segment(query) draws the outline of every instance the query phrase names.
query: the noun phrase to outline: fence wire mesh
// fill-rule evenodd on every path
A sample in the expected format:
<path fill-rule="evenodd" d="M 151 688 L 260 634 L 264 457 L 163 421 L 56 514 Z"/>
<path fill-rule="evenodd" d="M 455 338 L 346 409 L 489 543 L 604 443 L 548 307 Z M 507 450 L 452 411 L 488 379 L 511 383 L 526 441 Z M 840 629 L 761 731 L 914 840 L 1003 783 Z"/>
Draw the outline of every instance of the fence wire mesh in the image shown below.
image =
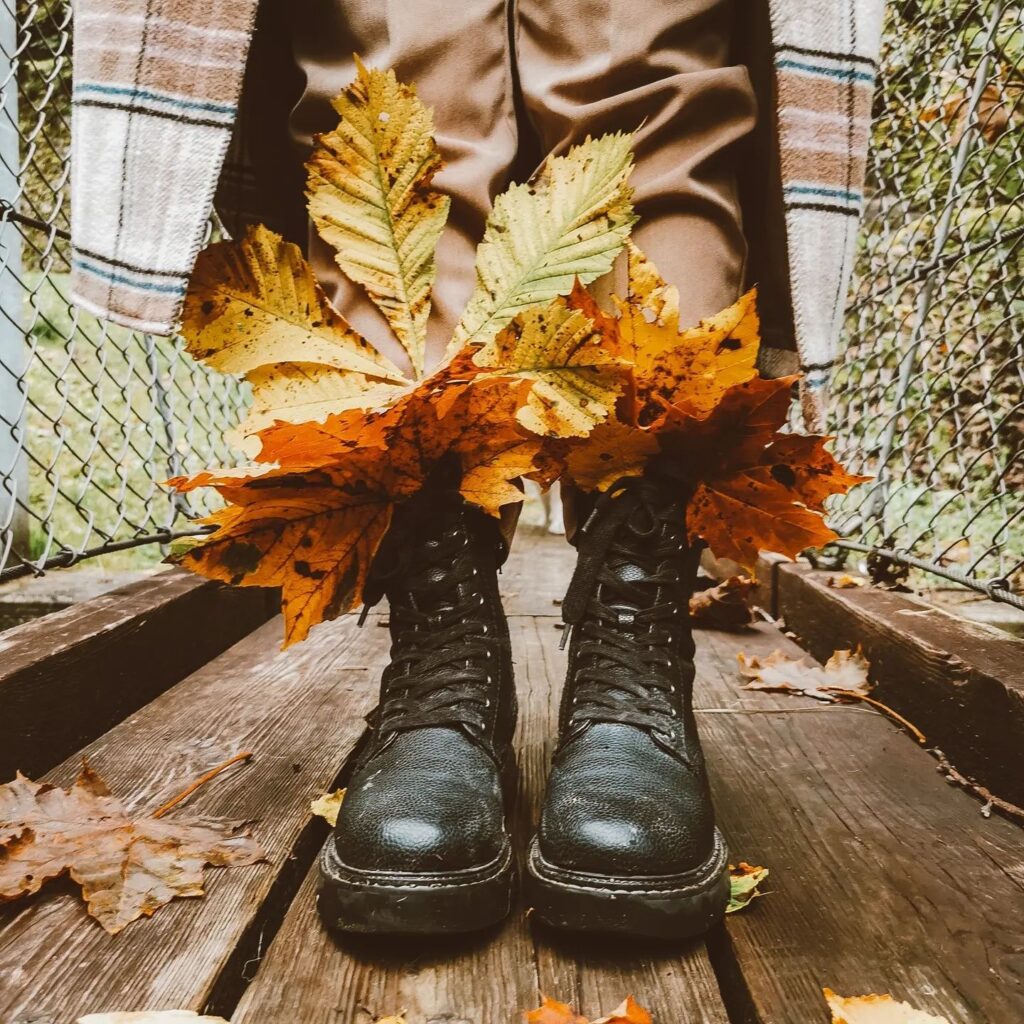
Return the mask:
<path fill-rule="evenodd" d="M 869 566 L 881 577 L 912 566 L 1024 607 L 1024 398 L 1024 10 L 1003 0 L 896 0 L 890 5 L 876 101 L 866 209 L 832 410 L 838 450 L 852 468 L 876 476 L 832 508 L 832 519 L 846 549 L 867 553 Z M 194 365 L 177 343 L 107 326 L 71 306 L 68 297 L 68 161 L 70 114 L 71 6 L 64 0 L 0 0 L 0 573 L 6 578 L 129 547 L 150 559 L 204 507 L 202 496 L 172 497 L 153 481 L 231 458 L 223 433 L 236 423 L 248 397 L 243 386 Z"/>
<path fill-rule="evenodd" d="M 914 567 L 1024 608 L 1024 601 L 1024 231 L 1024 7 L 1001 0 L 897 0 L 890 5 L 876 99 L 866 207 L 832 411 L 838 449 L 851 468 L 876 476 L 832 509 L 832 521 L 848 548 L 868 553 L 873 575 L 890 578 Z"/>
<path fill-rule="evenodd" d="M 222 436 L 237 421 L 248 395 L 238 383 L 194 364 L 177 342 L 105 325 L 69 302 L 69 166 L 71 71 L 71 5 L 63 0 L 0 0 L 0 460 L 0 578 L 22 575 L 99 554 L 132 548 L 134 562 L 159 560 L 160 544 L 189 529 L 189 518 L 206 511 L 203 497 L 172 496 L 155 481 L 231 458 Z"/>

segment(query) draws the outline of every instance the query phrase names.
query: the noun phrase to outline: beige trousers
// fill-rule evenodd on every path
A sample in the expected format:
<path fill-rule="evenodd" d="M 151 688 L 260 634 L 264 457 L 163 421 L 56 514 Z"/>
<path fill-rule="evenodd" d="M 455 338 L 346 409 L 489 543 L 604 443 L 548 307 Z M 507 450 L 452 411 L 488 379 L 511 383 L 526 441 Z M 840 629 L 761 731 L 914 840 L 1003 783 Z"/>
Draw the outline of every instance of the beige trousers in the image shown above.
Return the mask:
<path fill-rule="evenodd" d="M 511 180 L 527 178 L 548 153 L 560 153 L 587 136 L 615 130 L 636 130 L 635 204 L 641 218 L 633 237 L 680 292 L 682 323 L 693 323 L 735 301 L 742 288 L 746 252 L 737 193 L 733 145 L 754 126 L 755 100 L 746 68 L 731 64 L 732 10 L 731 0 L 293 0 L 295 57 L 307 77 L 306 91 L 292 114 L 292 134 L 304 150 L 315 132 L 329 130 L 337 121 L 328 101 L 354 78 L 353 52 L 370 66 L 394 68 L 399 78 L 415 84 L 422 99 L 434 109 L 436 136 L 446 163 L 435 184 L 452 197 L 450 221 L 437 253 L 438 271 L 428 345 L 428 367 L 440 357 L 474 285 L 474 255 L 493 199 Z M 401 365 L 408 363 L 379 312 L 340 274 L 330 251 L 313 232 L 310 251 L 315 270 L 341 311 L 365 335 Z M 622 292 L 619 267 L 601 287 Z"/>

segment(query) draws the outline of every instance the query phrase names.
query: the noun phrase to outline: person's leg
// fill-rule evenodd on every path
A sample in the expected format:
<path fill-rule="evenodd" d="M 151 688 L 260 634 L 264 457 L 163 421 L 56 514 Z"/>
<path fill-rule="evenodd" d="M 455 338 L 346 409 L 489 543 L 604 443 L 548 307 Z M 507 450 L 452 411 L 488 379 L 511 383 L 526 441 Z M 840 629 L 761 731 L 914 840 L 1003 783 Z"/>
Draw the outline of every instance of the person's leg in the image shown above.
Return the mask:
<path fill-rule="evenodd" d="M 495 521 L 461 501 L 456 474 L 441 475 L 399 510 L 370 572 L 366 598 L 388 597 L 392 650 L 367 738 L 359 750 L 335 831 L 321 858 L 320 912 L 332 928 L 366 932 L 456 932 L 487 926 L 509 913 L 514 870 L 504 808 L 515 784 L 511 741 L 516 712 L 507 627 L 498 594 L 497 569 L 505 550 Z M 428 367 L 442 352 L 474 284 L 474 256 L 494 194 L 505 186 L 516 145 L 505 0 L 418 0 L 413 5 L 381 0 L 314 0 L 295 11 L 296 54 L 309 79 L 306 93 L 293 115 L 294 135 L 307 150 L 312 133 L 332 129 L 338 120 L 328 101 L 354 78 L 353 51 L 370 67 L 394 69 L 434 111 L 436 136 L 446 164 L 434 183 L 452 197 L 450 221 L 437 252 L 438 273 L 428 340 Z M 403 357 L 382 316 L 336 266 L 332 251 L 311 233 L 311 258 L 318 277 L 343 315 L 380 348 L 400 361 Z"/>
<path fill-rule="evenodd" d="M 529 899 L 541 920 L 567 927 L 678 937 L 703 931 L 723 914 L 729 890 L 726 849 L 717 831 L 692 708 L 693 644 L 688 622 L 688 600 L 698 558 L 685 539 L 685 495 L 679 485 L 650 473 L 642 479 L 624 481 L 608 496 L 587 504 L 586 525 L 575 530 L 580 562 L 562 608 L 572 628 L 559 743 L 529 864 Z M 746 69 L 729 65 L 731 13 L 729 0 L 519 0 L 518 39 L 523 95 L 544 144 L 556 151 L 603 131 L 637 129 L 636 206 L 641 219 L 633 237 L 680 293 L 682 323 L 692 323 L 733 303 L 742 289 L 745 249 L 732 162 L 734 145 L 754 124 L 754 99 Z M 618 282 L 602 282 L 623 294 L 622 272 Z"/>

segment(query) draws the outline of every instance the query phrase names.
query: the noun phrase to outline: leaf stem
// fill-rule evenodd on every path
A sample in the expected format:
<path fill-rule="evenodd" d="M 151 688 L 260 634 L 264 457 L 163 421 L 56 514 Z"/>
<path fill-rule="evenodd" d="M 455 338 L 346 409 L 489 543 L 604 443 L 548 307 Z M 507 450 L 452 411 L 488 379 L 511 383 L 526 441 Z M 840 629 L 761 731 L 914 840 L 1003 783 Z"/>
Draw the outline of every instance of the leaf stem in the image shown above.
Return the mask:
<path fill-rule="evenodd" d="M 826 692 L 839 695 L 845 698 L 862 701 L 874 707 L 900 724 L 911 733 L 918 742 L 923 745 L 926 743 L 926 737 L 915 725 L 889 706 L 878 700 L 855 690 L 830 687 L 821 688 Z"/>
<path fill-rule="evenodd" d="M 253 756 L 252 752 L 245 751 L 237 754 L 205 773 L 174 797 L 169 800 L 152 813 L 152 817 L 159 818 L 165 814 L 188 797 L 200 787 L 214 778 L 235 763 L 247 760 Z"/>

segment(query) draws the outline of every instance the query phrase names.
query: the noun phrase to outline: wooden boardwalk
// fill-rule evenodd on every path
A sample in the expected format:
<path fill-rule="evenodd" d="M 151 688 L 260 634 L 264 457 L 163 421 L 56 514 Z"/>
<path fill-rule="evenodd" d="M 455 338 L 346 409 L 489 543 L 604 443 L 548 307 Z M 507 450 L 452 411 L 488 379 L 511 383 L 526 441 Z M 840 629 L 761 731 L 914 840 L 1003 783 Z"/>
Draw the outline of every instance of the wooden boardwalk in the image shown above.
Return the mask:
<path fill-rule="evenodd" d="M 553 934 L 532 922 L 525 906 L 488 934 L 454 940 L 335 940 L 323 931 L 315 913 L 314 860 L 328 829 L 308 812 L 309 800 L 336 785 L 372 702 L 388 645 L 381 614 L 359 629 L 353 615 L 318 629 L 310 641 L 281 654 L 280 623 L 252 605 L 215 604 L 209 584 L 175 585 L 202 595 L 203 619 L 174 613 L 163 637 L 154 607 L 117 621 L 123 650 L 133 650 L 132 676 L 113 684 L 103 670 L 118 644 L 96 653 L 72 628 L 84 613 L 71 610 L 0 636 L 0 656 L 16 667 L 0 680 L 0 718 L 41 773 L 50 749 L 68 757 L 45 776 L 64 785 L 73 781 L 82 755 L 133 808 L 153 808 L 212 766 L 245 749 L 255 757 L 199 790 L 187 805 L 195 813 L 253 819 L 270 863 L 209 872 L 206 898 L 179 901 L 112 938 L 91 921 L 69 887 L 49 885 L 36 898 L 0 907 L 0 1021 L 10 1024 L 69 1024 L 88 1012 L 167 1008 L 204 1009 L 242 1024 L 362 1024 L 404 1008 L 410 1024 L 506 1024 L 549 994 L 596 1018 L 631 993 L 662 1024 L 810 1024 L 827 1021 L 821 987 L 849 995 L 887 991 L 956 1024 L 1016 1024 L 1024 1019 L 1024 830 L 999 817 L 983 818 L 978 801 L 944 783 L 930 755 L 883 717 L 865 709 L 740 690 L 735 653 L 797 652 L 788 638 L 766 624 L 737 634 L 704 631 L 698 635 L 698 717 L 711 769 L 719 818 L 735 858 L 770 867 L 769 893 L 703 940 L 671 945 Z M 522 780 L 514 825 L 522 849 L 535 822 L 553 742 L 563 670 L 556 605 L 572 567 L 572 552 L 560 539 L 524 532 L 503 577 L 522 711 L 518 735 Z M 52 643 L 62 652 L 56 666 L 18 667 L 30 648 Z M 191 648 L 210 660 L 171 672 Z M 219 614 L 230 616 L 220 648 L 213 642 Z M 48 746 L 47 719 L 36 707 L 45 705 L 56 739 Z M 37 688 L 34 701 L 26 700 L 27 679 Z"/>

